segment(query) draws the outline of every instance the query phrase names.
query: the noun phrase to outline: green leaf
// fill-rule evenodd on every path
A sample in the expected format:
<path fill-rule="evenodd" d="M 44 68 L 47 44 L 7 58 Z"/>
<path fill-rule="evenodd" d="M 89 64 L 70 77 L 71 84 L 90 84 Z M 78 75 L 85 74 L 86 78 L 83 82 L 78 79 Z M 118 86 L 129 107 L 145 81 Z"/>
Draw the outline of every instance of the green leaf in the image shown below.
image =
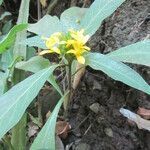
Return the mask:
<path fill-rule="evenodd" d="M 67 33 L 68 29 L 78 29 L 80 28 L 80 24 L 81 20 L 85 14 L 87 10 L 87 8 L 72 7 L 64 11 L 61 15 L 60 20 L 63 26 L 64 31 L 66 31 Z"/>
<path fill-rule="evenodd" d="M 74 75 L 76 73 L 77 69 L 78 61 L 76 60 L 75 59 L 72 63 L 71 69 L 72 73 L 70 74 Z"/>
<path fill-rule="evenodd" d="M 9 12 L 5 11 L 0 17 L 0 21 L 3 20 L 6 16 L 10 16 L 12 14 Z M 1 5 L 1 4 L 0 3 L 0 5 Z"/>
<path fill-rule="evenodd" d="M 130 86 L 147 93 L 148 94 L 150 94 L 150 87 L 139 74 L 132 69 L 126 65 L 120 62 L 114 60 L 105 55 L 104 55 L 97 53 L 88 53 L 85 57 L 86 61 L 86 65 L 88 65 L 94 69 L 96 70 L 100 70 L 107 74 L 109 76 L 114 79 L 122 82 Z"/>
<path fill-rule="evenodd" d="M 132 44 L 128 46 L 121 48 L 115 51 L 111 52 L 106 56 L 113 58 L 115 60 L 125 62 L 131 63 L 144 65 L 149 66 L 150 66 L 150 40 L 143 40 L 145 41 L 138 42 L 134 44 Z"/>
<path fill-rule="evenodd" d="M 24 61 L 17 63 L 15 67 L 22 70 L 29 71 L 35 73 L 41 70 L 49 67 L 50 65 L 50 64 L 49 60 L 44 58 L 41 56 L 37 56 L 33 57 L 27 61 Z M 54 88 L 58 91 L 61 96 L 62 94 L 62 93 L 60 89 L 60 88 L 56 82 L 55 77 L 52 75 L 47 79 L 49 83 L 53 86 L 54 86 Z"/>
<path fill-rule="evenodd" d="M 10 31 L 6 37 L 0 42 L 0 54 L 1 54 L 9 48 L 11 47 L 11 46 L 14 42 L 16 37 L 16 33 L 21 31 L 25 29 L 26 27 L 27 29 L 27 24 L 18 24 L 20 25 L 15 25 Z"/>
<path fill-rule="evenodd" d="M 55 150 L 55 131 L 56 121 L 58 114 L 60 108 L 63 102 L 67 97 L 68 93 L 66 93 L 59 101 L 56 106 L 51 115 L 44 126 L 39 133 L 37 137 L 34 141 L 30 149 L 31 150 L 40 149 L 38 150 L 42 149 Z"/>
<path fill-rule="evenodd" d="M 47 80 L 57 91 L 61 96 L 63 95 L 61 90 L 58 84 L 57 83 L 55 78 L 54 75 L 51 75 L 49 79 Z"/>
<path fill-rule="evenodd" d="M 5 24 L 2 29 L 2 32 L 4 35 L 8 33 L 12 27 L 13 25 L 12 24 L 12 20 L 11 20 L 6 23 Z"/>
<path fill-rule="evenodd" d="M 41 56 L 35 56 L 33 57 L 27 61 L 18 62 L 15 67 L 22 70 L 29 71 L 35 73 L 41 70 L 49 67 L 50 65 L 50 64 L 49 60 L 44 58 Z"/>
<path fill-rule="evenodd" d="M 20 149 L 24 150 L 24 147 L 25 149 L 27 138 L 26 140 L 27 130 L 27 125 L 26 127 L 27 123 L 27 113 L 24 113 L 23 117 L 22 117 L 12 130 L 11 133 L 12 134 L 11 137 L 11 143 L 13 148 L 15 147 L 15 149 L 16 150 L 20 150 Z M 10 150 L 14 150 L 14 149 L 10 149 Z"/>
<path fill-rule="evenodd" d="M 37 50 L 35 48 L 31 47 L 27 47 L 27 53 L 26 60 L 28 60 L 33 57 L 36 56 Z"/>
<path fill-rule="evenodd" d="M 25 30 L 17 34 L 16 39 L 14 46 L 14 51 L 13 49 L 14 57 L 22 56 L 26 61 L 26 47 L 25 45 L 21 45 L 20 42 L 21 41 L 25 40 L 27 37 L 27 31 Z M 29 6 L 30 0 L 22 0 L 21 3 L 19 11 L 19 15 L 18 17 L 17 24 L 24 24 L 22 23 L 26 24 L 28 23 L 29 11 Z"/>
<path fill-rule="evenodd" d="M 7 81 L 8 73 L 6 72 L 7 73 L 0 72 L 0 96 L 5 92 Z"/>
<path fill-rule="evenodd" d="M 84 30 L 85 28 L 85 33 L 90 35 L 91 36 L 97 31 L 101 24 L 104 19 L 105 19 L 113 13 L 125 0 L 95 0 L 87 12 L 84 17 L 81 21 L 81 26 Z"/>
<path fill-rule="evenodd" d="M 13 61 L 13 52 L 11 47 L 10 49 L 6 51 L 2 54 L 1 61 L 2 63 L 3 61 L 3 65 L 2 68 L 5 70 L 7 70 Z"/>
<path fill-rule="evenodd" d="M 41 128 L 42 126 L 42 124 L 39 118 L 40 117 L 36 117 L 32 116 L 29 112 L 28 114 L 30 118 L 31 120 L 31 121 L 39 127 Z"/>
<path fill-rule="evenodd" d="M 3 0 L 0 0 L 0 6 L 3 2 Z"/>
<path fill-rule="evenodd" d="M 44 69 L 31 76 L 19 83 L 13 87 L 7 92 L 2 96 L 0 98 L 0 139 L 4 136 L 4 134 L 12 128 L 20 119 L 24 113 L 26 109 L 32 101 L 37 95 L 47 79 L 52 74 L 54 70 L 58 65 L 54 65 L 46 69 Z"/>
<path fill-rule="evenodd" d="M 53 17 L 49 15 L 45 15 L 43 18 L 36 23 L 34 24 L 29 24 L 28 29 L 28 31 L 32 32 L 40 36 L 48 37 L 52 34 L 56 32 L 61 32 L 62 30 L 62 26 L 59 20 L 56 16 Z"/>
<path fill-rule="evenodd" d="M 0 42 L 7 36 L 5 35 L 1 35 L 0 38 Z"/>
<path fill-rule="evenodd" d="M 32 46 L 37 47 L 43 49 L 47 49 L 47 48 L 43 39 L 39 36 L 33 36 L 35 37 L 28 38 L 25 40 L 20 42 L 21 44 L 30 46 L 31 48 Z"/>
<path fill-rule="evenodd" d="M 23 0 L 22 2 L 21 0 L 20 10 L 19 8 L 19 13 L 17 21 L 17 24 L 28 23 L 29 12 L 29 8 L 30 0 Z"/>

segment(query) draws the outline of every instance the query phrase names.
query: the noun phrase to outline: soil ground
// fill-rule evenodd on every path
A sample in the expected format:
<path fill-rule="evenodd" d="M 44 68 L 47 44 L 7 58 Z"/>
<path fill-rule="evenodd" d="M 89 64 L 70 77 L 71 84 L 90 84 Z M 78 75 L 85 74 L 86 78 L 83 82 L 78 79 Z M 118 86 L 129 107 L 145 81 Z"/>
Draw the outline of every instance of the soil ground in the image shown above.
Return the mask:
<path fill-rule="evenodd" d="M 72 150 L 150 150 L 150 144 L 149 142 L 150 138 L 150 132 L 138 129 L 135 125 L 132 125 L 118 112 L 121 107 L 127 108 L 135 112 L 137 111 L 138 107 L 142 107 L 150 109 L 150 97 L 142 92 L 138 91 L 123 84 L 115 81 L 111 79 L 103 73 L 99 71 L 95 71 L 89 68 L 87 68 L 86 72 L 77 90 L 73 100 L 73 104 L 71 109 L 70 120 L 73 130 L 70 135 L 66 141 L 66 145 L 72 143 Z M 105 20 L 100 28 L 94 36 L 90 42 L 93 51 L 104 53 L 107 53 L 118 48 L 140 41 L 146 38 L 149 33 L 150 35 L 150 20 L 146 19 L 150 12 L 150 0 L 127 0 L 112 16 Z M 141 74 L 146 81 L 150 84 L 150 69 L 142 66 L 129 65 L 134 69 Z"/>

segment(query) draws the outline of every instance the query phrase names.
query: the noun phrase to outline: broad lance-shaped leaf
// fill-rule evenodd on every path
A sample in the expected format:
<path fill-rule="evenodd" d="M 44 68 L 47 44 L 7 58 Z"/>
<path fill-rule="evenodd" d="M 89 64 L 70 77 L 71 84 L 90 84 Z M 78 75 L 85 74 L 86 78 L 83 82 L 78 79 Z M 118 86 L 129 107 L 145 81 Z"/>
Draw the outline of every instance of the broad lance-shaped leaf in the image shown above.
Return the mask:
<path fill-rule="evenodd" d="M 41 70 L 49 67 L 50 65 L 50 64 L 49 60 L 44 58 L 41 56 L 35 56 L 31 58 L 27 61 L 18 62 L 15 66 L 17 68 L 22 70 L 29 71 L 35 73 Z"/>
<path fill-rule="evenodd" d="M 7 92 L 2 96 L 0 98 L 0 139 L 18 122 L 24 113 L 26 109 L 32 101 L 37 95 L 47 79 L 52 74 L 54 70 L 58 65 L 54 65 L 50 67 L 40 71 L 24 80 L 13 87 Z"/>
<path fill-rule="evenodd" d="M 44 149 L 51 150 L 55 150 L 55 131 L 56 121 L 58 114 L 60 108 L 64 100 L 67 98 L 68 92 L 59 100 L 59 101 L 55 107 L 55 108 L 52 113 L 51 115 L 44 126 L 39 133 L 37 137 L 34 141 L 30 149 L 31 150 L 40 150 Z"/>
<path fill-rule="evenodd" d="M 54 75 L 51 75 L 49 79 L 47 80 L 57 91 L 61 96 L 63 95 L 61 90 L 59 86 L 56 81 L 56 79 Z"/>
<path fill-rule="evenodd" d="M 125 62 L 139 64 L 143 65 L 150 66 L 150 40 L 143 40 L 145 41 L 138 42 L 134 44 L 132 44 L 128 46 L 121 48 L 115 51 L 111 52 L 106 56 L 113 58 L 115 60 Z"/>
<path fill-rule="evenodd" d="M 59 20 L 57 17 L 52 17 L 48 15 L 45 16 L 40 20 L 36 23 L 34 24 L 30 24 L 28 28 L 28 31 L 38 34 L 40 36 L 37 36 L 31 37 L 27 39 L 20 42 L 20 43 L 24 45 L 33 46 L 44 49 L 47 49 L 44 41 L 41 36 L 49 37 L 52 33 L 57 32 L 63 31 L 66 32 L 70 29 L 79 29 L 80 27 L 80 22 L 82 18 L 87 10 L 86 8 L 73 7 L 66 10 L 61 14 L 60 21 Z"/>
<path fill-rule="evenodd" d="M 81 26 L 84 30 L 85 28 L 85 33 L 90 35 L 91 36 L 95 33 L 100 26 L 103 20 L 105 19 L 113 13 L 125 0 L 95 0 L 85 15 L 85 16 L 81 22 Z"/>
<path fill-rule="evenodd" d="M 11 14 L 11 13 L 6 11 L 6 12 L 3 13 L 0 17 L 0 21 L 4 19 L 6 16 L 10 16 Z"/>
<path fill-rule="evenodd" d="M 25 61 L 26 59 L 27 54 L 26 51 L 26 47 L 25 45 L 21 45 L 20 42 L 20 41 L 24 41 L 27 37 L 27 30 L 23 30 L 22 32 L 17 33 L 17 34 L 14 46 L 13 53 L 14 53 L 14 57 L 22 56 L 24 59 Z M 19 14 L 17 21 L 17 24 L 21 24 L 23 23 L 27 24 L 28 22 L 29 12 L 30 0 L 22 0 L 20 5 Z"/>
<path fill-rule="evenodd" d="M 38 36 L 34 36 L 34 37 L 27 38 L 26 40 L 20 41 L 20 44 L 25 45 L 27 45 L 31 47 L 33 46 L 36 47 L 43 49 L 47 49 L 45 42 L 42 38 L 43 37 Z"/>
<path fill-rule="evenodd" d="M 147 93 L 148 94 L 150 94 L 150 87 L 140 75 L 132 69 L 126 65 L 120 62 L 114 60 L 105 55 L 97 53 L 88 53 L 85 57 L 86 61 L 86 65 L 88 65 L 94 69 L 96 70 L 100 70 L 107 74 L 109 76 L 114 79 L 122 82 L 130 86 Z"/>
<path fill-rule="evenodd" d="M 81 20 L 84 16 L 87 11 L 87 8 L 72 7 L 64 11 L 61 15 L 60 20 L 62 24 L 64 31 L 66 32 L 70 29 L 78 29 L 80 28 L 80 24 Z"/>
<path fill-rule="evenodd" d="M 20 25 L 15 25 L 10 31 L 6 37 L 0 42 L 0 54 L 1 54 L 9 48 L 11 47 L 15 40 L 16 34 L 21 31 L 27 28 L 27 24 L 18 24 Z"/>
<path fill-rule="evenodd" d="M 7 80 L 8 76 L 8 72 L 4 73 L 2 72 L 0 72 L 0 96 L 3 94 L 6 88 Z"/>
<path fill-rule="evenodd" d="M 61 32 L 62 30 L 62 26 L 59 20 L 56 16 L 53 17 L 49 15 L 45 15 L 43 18 L 36 23 L 34 24 L 29 24 L 28 29 L 28 31 L 32 32 L 38 35 L 48 37 L 52 34 L 56 32 Z"/>
<path fill-rule="evenodd" d="M 3 0 L 0 0 L 0 6 L 3 2 Z"/>
<path fill-rule="evenodd" d="M 7 70 L 13 61 L 13 52 L 11 47 L 10 49 L 9 49 L 2 54 L 1 56 L 1 60 L 0 61 L 3 63 L 2 68 L 3 70 L 7 71 Z"/>
<path fill-rule="evenodd" d="M 44 58 L 41 56 L 37 56 L 33 57 L 27 61 L 25 61 L 17 63 L 15 67 L 22 70 L 29 71 L 35 73 L 41 70 L 49 67 L 50 65 L 50 64 L 49 60 Z M 61 96 L 62 94 L 62 93 L 55 79 L 54 75 L 51 75 L 49 79 L 48 77 L 48 82 L 58 91 Z"/>
<path fill-rule="evenodd" d="M 9 21 L 5 23 L 2 29 L 2 34 L 6 35 L 7 37 L 7 35 L 13 26 L 12 21 L 13 20 L 9 20 Z"/>
<path fill-rule="evenodd" d="M 27 47 L 27 51 L 26 60 L 28 60 L 33 57 L 36 56 L 37 50 L 33 47 Z"/>

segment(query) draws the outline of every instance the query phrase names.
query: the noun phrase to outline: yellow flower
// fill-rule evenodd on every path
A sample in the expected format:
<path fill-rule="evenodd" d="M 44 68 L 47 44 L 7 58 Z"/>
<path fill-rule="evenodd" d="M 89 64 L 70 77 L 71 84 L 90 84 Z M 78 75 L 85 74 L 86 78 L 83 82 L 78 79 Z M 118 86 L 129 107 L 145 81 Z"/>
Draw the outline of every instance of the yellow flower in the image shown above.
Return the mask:
<path fill-rule="evenodd" d="M 43 37 L 41 38 L 47 41 L 45 42 L 47 49 L 48 49 L 50 50 L 45 50 L 39 53 L 41 54 L 38 55 L 43 55 L 49 53 L 55 53 L 60 54 L 60 49 L 56 46 L 58 46 L 60 42 L 60 38 L 62 34 L 59 32 L 57 32 L 53 34 L 48 38 L 43 38 Z"/>
<path fill-rule="evenodd" d="M 90 50 L 90 48 L 85 45 L 89 38 L 89 37 L 87 34 L 85 37 L 84 33 L 83 35 L 84 31 L 83 29 L 79 31 L 69 30 L 68 34 L 63 34 L 59 32 L 53 34 L 48 38 L 43 38 L 45 41 L 46 39 L 45 43 L 48 50 L 43 50 L 45 51 L 40 52 L 40 55 L 43 55 L 48 53 L 52 53 L 63 54 L 61 55 L 65 56 L 65 54 L 71 54 L 75 55 L 75 56 L 79 63 L 84 64 L 85 62 L 85 60 L 83 56 L 83 53 Z"/>
<path fill-rule="evenodd" d="M 75 55 L 79 63 L 84 64 L 85 62 L 85 60 L 83 56 L 82 56 L 84 52 L 87 52 L 85 51 L 90 50 L 90 48 L 84 45 L 78 41 L 72 40 L 69 41 L 69 39 L 67 44 L 70 45 L 71 44 L 73 48 L 73 49 L 70 50 L 66 53 L 71 53 Z"/>
<path fill-rule="evenodd" d="M 67 52 L 67 53 L 71 53 L 75 55 L 79 63 L 84 64 L 85 62 L 85 60 L 83 56 L 82 56 L 84 52 L 88 51 L 91 49 L 85 45 L 89 38 L 89 36 L 85 36 L 83 35 L 84 31 L 85 30 L 77 31 L 78 32 L 71 30 L 70 29 L 70 34 L 73 39 L 72 40 L 68 40 L 67 43 L 67 45 L 66 45 L 69 49 L 69 47 L 72 48 L 68 51 Z"/>
<path fill-rule="evenodd" d="M 82 29 L 79 31 L 75 31 L 71 29 L 69 31 L 71 36 L 74 40 L 78 41 L 84 44 L 88 41 L 90 36 L 88 35 L 84 36 L 83 32 L 84 34 L 84 29 Z"/>
<path fill-rule="evenodd" d="M 49 53 L 55 53 L 60 54 L 60 49 L 56 47 L 54 47 L 49 50 L 44 50 L 39 53 L 39 55 L 43 55 Z"/>

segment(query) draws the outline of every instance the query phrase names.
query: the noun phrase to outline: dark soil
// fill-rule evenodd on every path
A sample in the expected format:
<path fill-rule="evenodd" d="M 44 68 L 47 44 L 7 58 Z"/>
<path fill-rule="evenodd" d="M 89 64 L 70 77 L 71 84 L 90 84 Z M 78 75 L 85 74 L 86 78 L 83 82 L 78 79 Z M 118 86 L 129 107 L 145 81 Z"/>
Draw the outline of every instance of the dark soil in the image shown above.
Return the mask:
<path fill-rule="evenodd" d="M 68 147 L 70 146 L 72 150 L 146 150 L 150 149 L 150 132 L 138 129 L 135 125 L 131 125 L 119 112 L 120 107 L 124 107 L 136 112 L 138 107 L 142 107 L 150 109 L 150 96 L 111 79 L 103 73 L 99 71 L 95 71 L 89 68 L 88 68 L 77 90 L 73 100 L 73 104 L 71 107 L 70 120 L 69 120 L 73 128 L 73 130 L 68 138 L 65 142 Z M 127 0 L 113 15 L 103 22 L 101 27 L 93 37 L 90 43 L 92 50 L 103 53 L 107 53 L 118 48 L 140 41 L 146 38 L 149 33 L 150 35 L 150 22 L 147 18 L 150 12 L 150 0 Z M 150 69 L 145 67 L 141 66 L 132 65 L 131 67 L 141 74 L 146 81 L 150 84 Z"/>

